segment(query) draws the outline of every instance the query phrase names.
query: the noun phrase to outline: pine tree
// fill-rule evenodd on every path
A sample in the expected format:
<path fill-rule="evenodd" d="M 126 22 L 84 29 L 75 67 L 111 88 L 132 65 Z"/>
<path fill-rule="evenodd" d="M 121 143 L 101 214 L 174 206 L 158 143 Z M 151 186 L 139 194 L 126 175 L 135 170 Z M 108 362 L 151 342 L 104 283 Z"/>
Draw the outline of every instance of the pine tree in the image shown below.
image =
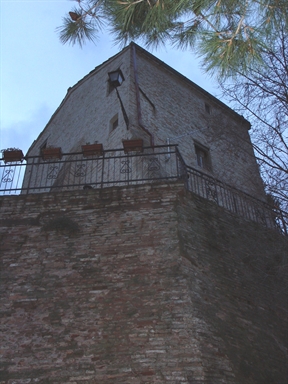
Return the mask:
<path fill-rule="evenodd" d="M 225 95 L 239 111 L 252 121 L 252 136 L 256 155 L 262 170 L 262 175 L 266 184 L 266 190 L 286 211 L 288 206 L 287 163 L 288 145 L 287 141 L 288 69 L 287 49 L 288 45 L 288 0 L 101 0 L 75 0 L 77 5 L 64 20 L 63 26 L 59 28 L 60 38 L 63 43 L 82 44 L 87 40 L 95 40 L 100 29 L 104 26 L 114 33 L 116 42 L 124 45 L 133 40 L 139 40 L 147 46 L 170 44 L 183 49 L 190 49 L 201 57 L 203 68 L 209 73 L 217 76 Z"/>
<path fill-rule="evenodd" d="M 288 32 L 283 26 L 273 44 L 273 48 L 263 52 L 263 64 L 256 65 L 244 74 L 239 73 L 238 76 L 231 81 L 225 81 L 219 82 L 225 98 L 233 108 L 249 120 L 252 126 L 251 135 L 255 154 L 259 164 L 267 193 L 272 196 L 278 203 L 281 208 L 288 212 L 288 43 Z"/>
<path fill-rule="evenodd" d="M 190 48 L 202 57 L 204 69 L 211 73 L 215 72 L 222 77 L 233 75 L 238 71 L 245 72 L 254 64 L 263 61 L 263 50 L 267 49 L 277 34 L 280 22 L 288 26 L 288 9 L 287 0 L 146 0 L 74 0 L 78 4 L 63 21 L 63 25 L 59 29 L 60 38 L 63 43 L 82 44 L 87 40 L 95 41 L 100 28 L 107 27 L 114 34 L 116 41 L 123 45 L 132 40 L 136 41 L 140 39 L 147 46 L 170 43 L 181 48 Z"/>

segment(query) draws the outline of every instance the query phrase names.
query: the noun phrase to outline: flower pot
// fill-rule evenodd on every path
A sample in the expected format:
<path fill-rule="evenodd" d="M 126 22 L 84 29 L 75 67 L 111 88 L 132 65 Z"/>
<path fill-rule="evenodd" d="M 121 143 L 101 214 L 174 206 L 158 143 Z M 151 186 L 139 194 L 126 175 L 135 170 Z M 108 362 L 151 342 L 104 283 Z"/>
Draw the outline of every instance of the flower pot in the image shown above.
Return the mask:
<path fill-rule="evenodd" d="M 24 159 L 24 155 L 22 151 L 23 150 L 14 149 L 16 150 L 4 150 L 3 153 L 3 157 L 5 165 L 8 162 L 14 162 L 21 161 L 21 163 Z"/>
<path fill-rule="evenodd" d="M 41 150 L 43 160 L 57 159 L 61 159 L 62 158 L 62 154 L 61 147 L 57 147 L 53 148 L 43 148 L 42 151 Z"/>
<path fill-rule="evenodd" d="M 82 148 L 82 152 L 84 157 L 96 156 L 100 156 L 103 155 L 103 145 L 101 144 L 87 144 L 81 146 Z"/>
<path fill-rule="evenodd" d="M 133 152 L 143 152 L 143 140 L 141 139 L 134 139 L 130 140 L 122 140 L 123 145 L 125 154 L 126 153 Z"/>

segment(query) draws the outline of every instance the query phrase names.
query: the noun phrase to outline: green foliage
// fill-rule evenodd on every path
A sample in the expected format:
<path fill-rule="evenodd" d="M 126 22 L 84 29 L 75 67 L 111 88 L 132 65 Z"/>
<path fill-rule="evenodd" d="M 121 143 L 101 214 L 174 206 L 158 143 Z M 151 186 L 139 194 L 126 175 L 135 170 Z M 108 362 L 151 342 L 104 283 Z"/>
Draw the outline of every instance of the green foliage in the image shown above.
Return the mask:
<path fill-rule="evenodd" d="M 88 40 L 94 42 L 97 40 L 97 34 L 102 28 L 104 24 L 103 17 L 101 13 L 96 13 L 95 6 L 87 4 L 88 8 L 79 7 L 72 10 L 69 14 L 69 16 L 63 18 L 63 22 L 62 26 L 58 27 L 57 30 L 60 40 L 63 44 L 70 43 L 73 45 L 78 44 L 82 47 L 83 43 Z M 77 1 L 80 5 L 82 1 Z M 93 3 L 88 0 L 87 3 Z"/>
<path fill-rule="evenodd" d="M 96 32 L 94 28 L 88 24 L 80 21 L 76 23 L 67 17 L 63 19 L 63 26 L 57 29 L 59 33 L 60 41 L 64 44 L 70 42 L 73 44 L 77 43 L 81 46 L 85 39 L 92 41 L 96 40 Z"/>
<path fill-rule="evenodd" d="M 250 66 L 254 63 L 263 61 L 262 54 L 259 48 L 261 47 L 261 43 L 256 37 L 252 36 L 248 39 L 234 38 L 236 39 L 224 39 L 217 35 L 211 33 L 206 35 L 203 40 L 203 43 L 199 49 L 200 56 L 203 56 L 203 65 L 207 72 L 214 74 L 215 72 L 221 77 L 234 76 L 240 71 L 246 73 Z"/>
<path fill-rule="evenodd" d="M 65 25 L 61 31 L 60 38 L 63 43 L 81 44 L 86 40 L 94 40 L 97 35 L 99 22 L 103 22 L 114 35 L 117 42 L 124 45 L 133 40 L 139 40 L 147 46 L 169 43 L 181 49 L 193 49 L 202 59 L 202 66 L 206 72 L 217 76 L 223 87 L 224 93 L 253 124 L 254 146 L 266 185 L 268 192 L 277 197 L 286 210 L 288 196 L 287 175 L 287 155 L 288 151 L 287 134 L 287 79 L 288 75 L 287 58 L 288 0 L 97 0 L 75 0 L 78 5 L 74 11 L 76 15 L 75 20 L 65 18 Z"/>
<path fill-rule="evenodd" d="M 222 77 L 229 76 L 238 71 L 244 72 L 253 65 L 263 60 L 263 50 L 271 45 L 281 23 L 288 27 L 287 0 L 155 0 L 75 0 L 78 6 L 73 11 L 80 18 L 65 17 L 63 26 L 59 28 L 60 39 L 63 43 L 82 44 L 86 40 L 94 41 L 103 22 L 114 35 L 117 42 L 124 45 L 130 41 L 140 39 L 148 46 L 170 43 L 180 48 L 190 48 L 197 52 L 202 57 L 204 69 L 209 72 L 216 72 Z"/>
<path fill-rule="evenodd" d="M 233 108 L 249 120 L 252 124 L 252 128 L 250 132 L 253 142 L 255 154 L 259 164 L 264 181 L 267 193 L 272 196 L 274 200 L 271 205 L 278 206 L 288 212 L 288 47 L 287 43 L 288 39 L 288 32 L 284 23 L 281 28 L 279 24 L 278 36 L 273 36 L 273 42 L 268 50 L 263 49 L 262 63 L 247 68 L 247 73 L 239 73 L 233 79 L 233 81 L 225 81 L 220 84 L 223 94 Z"/>

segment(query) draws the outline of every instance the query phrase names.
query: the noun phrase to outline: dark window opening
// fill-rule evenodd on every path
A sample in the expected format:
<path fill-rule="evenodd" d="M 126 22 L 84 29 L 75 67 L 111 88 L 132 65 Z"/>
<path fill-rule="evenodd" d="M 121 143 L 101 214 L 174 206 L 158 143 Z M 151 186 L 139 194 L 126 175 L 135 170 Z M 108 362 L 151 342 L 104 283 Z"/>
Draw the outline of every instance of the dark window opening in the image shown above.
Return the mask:
<path fill-rule="evenodd" d="M 211 163 L 210 158 L 209 149 L 199 144 L 195 144 L 195 149 L 197 165 L 201 168 L 207 170 L 211 171 Z"/>
<path fill-rule="evenodd" d="M 211 108 L 209 104 L 205 103 L 205 110 L 207 114 L 211 114 Z"/>
<path fill-rule="evenodd" d="M 112 130 L 116 129 L 118 126 L 118 118 L 113 122 L 112 123 Z"/>
<path fill-rule="evenodd" d="M 110 121 L 110 132 L 114 131 L 119 125 L 119 123 L 118 114 L 116 114 Z"/>

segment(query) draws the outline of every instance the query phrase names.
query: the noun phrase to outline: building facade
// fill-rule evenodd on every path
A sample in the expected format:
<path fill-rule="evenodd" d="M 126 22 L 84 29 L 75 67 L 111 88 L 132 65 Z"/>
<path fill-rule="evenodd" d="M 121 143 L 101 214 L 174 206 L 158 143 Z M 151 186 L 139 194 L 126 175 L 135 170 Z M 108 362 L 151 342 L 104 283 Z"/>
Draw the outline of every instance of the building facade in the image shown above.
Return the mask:
<path fill-rule="evenodd" d="M 275 231 L 275 216 L 270 207 L 263 211 L 265 195 L 248 134 L 249 123 L 222 103 L 135 44 L 131 45 L 98 67 L 68 91 L 66 97 L 28 152 L 23 188 L 14 188 L 20 195 L 0 196 L 0 328 L 0 384 L 201 384 L 287 384 L 287 237 Z M 4 175 L 8 184 L 15 169 L 25 168 L 16 157 L 4 164 Z M 98 146 L 91 155 L 84 146 L 96 142 Z M 56 158 L 43 151 L 57 148 Z M 134 141 L 134 147 L 125 147 L 125 140 Z"/>
<path fill-rule="evenodd" d="M 82 145 L 95 143 L 102 144 L 104 150 L 122 148 L 122 140 L 142 139 L 145 147 L 152 148 L 159 145 L 176 144 L 186 164 L 191 167 L 260 199 L 265 200 L 263 186 L 249 136 L 250 123 L 233 111 L 220 101 L 137 45 L 131 43 L 128 47 L 96 68 L 71 88 L 43 131 L 29 149 L 28 156 L 39 156 L 42 149 L 51 146 L 60 147 L 63 153 L 81 152 Z M 28 182 L 37 185 L 39 178 L 34 171 L 28 170 L 25 177 L 24 187 Z M 120 73 L 121 79 L 117 86 L 112 85 L 110 77 L 116 70 Z M 62 169 L 61 183 L 70 170 Z M 97 165 L 92 172 L 100 171 L 101 166 Z M 169 160 L 169 153 L 165 160 L 165 168 Z"/>

